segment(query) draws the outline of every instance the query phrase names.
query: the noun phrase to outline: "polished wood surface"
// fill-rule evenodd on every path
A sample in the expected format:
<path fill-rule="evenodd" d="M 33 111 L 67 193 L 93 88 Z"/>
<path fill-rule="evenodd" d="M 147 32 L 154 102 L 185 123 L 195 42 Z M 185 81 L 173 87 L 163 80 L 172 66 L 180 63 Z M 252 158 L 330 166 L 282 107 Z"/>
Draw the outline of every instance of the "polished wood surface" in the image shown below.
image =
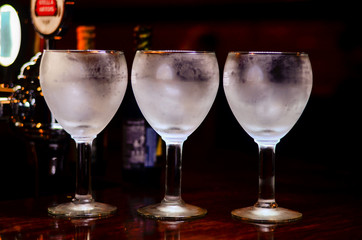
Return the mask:
<path fill-rule="evenodd" d="M 277 175 L 277 202 L 282 206 L 303 212 L 303 219 L 297 222 L 279 226 L 267 225 L 254 225 L 232 219 L 230 211 L 236 208 L 244 207 L 252 204 L 256 201 L 257 187 L 257 175 L 253 157 L 229 151 L 214 151 L 214 157 L 223 161 L 224 165 L 218 165 L 213 161 L 203 167 L 192 168 L 192 164 L 185 164 L 183 179 L 183 198 L 186 202 L 206 208 L 209 212 L 204 218 L 188 222 L 163 222 L 145 219 L 137 215 L 136 209 L 144 205 L 161 201 L 162 189 L 156 188 L 132 187 L 124 185 L 99 190 L 95 190 L 95 198 L 99 201 L 105 202 L 118 206 L 118 211 L 116 215 L 105 219 L 83 219 L 73 220 L 53 218 L 47 215 L 47 207 L 54 204 L 70 200 L 71 196 L 60 194 L 0 202 L 0 239 L 157 239 L 292 239 L 362 239 L 362 200 L 360 192 L 354 190 L 356 186 L 348 177 L 340 179 L 341 173 L 337 169 L 333 170 L 320 164 L 308 162 L 302 159 L 287 159 L 282 156 L 279 161 Z M 238 164 L 233 158 L 243 158 Z"/>

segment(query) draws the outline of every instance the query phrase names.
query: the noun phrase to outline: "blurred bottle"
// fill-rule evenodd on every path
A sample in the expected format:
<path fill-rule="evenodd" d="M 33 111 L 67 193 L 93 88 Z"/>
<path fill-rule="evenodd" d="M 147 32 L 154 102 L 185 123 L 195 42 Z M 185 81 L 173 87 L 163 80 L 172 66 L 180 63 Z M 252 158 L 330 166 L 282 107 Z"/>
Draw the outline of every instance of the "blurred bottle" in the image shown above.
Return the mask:
<path fill-rule="evenodd" d="M 77 49 L 80 50 L 84 50 L 95 49 L 96 32 L 96 28 L 95 26 L 91 26 L 81 25 L 82 26 L 78 26 L 76 30 L 77 34 Z"/>
<path fill-rule="evenodd" d="M 123 104 L 122 121 L 122 163 L 123 169 L 122 174 L 124 182 L 149 187 L 159 187 L 161 178 L 161 164 L 163 153 L 164 153 L 162 140 L 159 136 L 146 121 L 141 112 L 134 97 L 131 84 L 128 84 Z M 134 27 L 134 40 L 135 50 L 146 50 L 150 49 L 152 32 L 151 26 L 138 26 Z"/>
<path fill-rule="evenodd" d="M 29 163 L 34 168 L 35 180 L 35 195 L 47 193 L 52 193 L 61 190 L 67 191 L 69 189 L 59 189 L 58 186 L 66 186 L 63 179 L 67 179 L 67 166 L 64 156 L 68 147 L 69 137 L 58 123 L 56 123 L 50 111 L 45 102 L 40 85 L 39 78 L 39 70 L 42 53 L 38 52 L 27 62 L 21 68 L 17 80 L 13 82 L 14 88 L 14 92 L 10 99 L 11 112 L 10 121 L 10 125 L 16 134 L 25 139 L 27 143 Z M 39 50 L 42 51 L 43 42 L 41 40 L 41 46 Z"/>

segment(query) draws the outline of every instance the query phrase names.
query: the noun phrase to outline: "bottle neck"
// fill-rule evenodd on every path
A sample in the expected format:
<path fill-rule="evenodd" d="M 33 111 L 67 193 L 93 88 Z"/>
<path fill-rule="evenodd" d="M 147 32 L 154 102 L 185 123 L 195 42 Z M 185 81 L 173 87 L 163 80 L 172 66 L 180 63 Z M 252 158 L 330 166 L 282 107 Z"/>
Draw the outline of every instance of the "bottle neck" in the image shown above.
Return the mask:
<path fill-rule="evenodd" d="M 77 49 L 80 50 L 84 50 L 95 49 L 95 42 L 96 34 L 96 30 L 95 26 L 88 26 L 80 25 L 82 26 L 78 26 L 76 31 L 77 33 Z"/>

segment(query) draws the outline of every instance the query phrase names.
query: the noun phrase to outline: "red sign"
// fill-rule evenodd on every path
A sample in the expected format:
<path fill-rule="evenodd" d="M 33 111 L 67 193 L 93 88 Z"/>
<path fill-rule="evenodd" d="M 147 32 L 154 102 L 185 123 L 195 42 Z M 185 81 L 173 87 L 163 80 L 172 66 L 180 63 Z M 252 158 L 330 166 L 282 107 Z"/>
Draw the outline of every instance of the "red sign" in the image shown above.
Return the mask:
<path fill-rule="evenodd" d="M 35 11 L 36 15 L 39 16 L 55 16 L 57 13 L 57 4 L 56 0 L 36 0 Z"/>

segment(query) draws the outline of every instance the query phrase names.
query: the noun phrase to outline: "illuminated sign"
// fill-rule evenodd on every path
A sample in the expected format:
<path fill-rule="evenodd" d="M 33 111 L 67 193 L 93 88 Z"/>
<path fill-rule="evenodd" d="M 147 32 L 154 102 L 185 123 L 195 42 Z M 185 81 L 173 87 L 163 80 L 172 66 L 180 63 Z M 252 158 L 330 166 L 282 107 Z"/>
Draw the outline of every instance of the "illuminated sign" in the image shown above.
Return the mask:
<path fill-rule="evenodd" d="M 56 16 L 57 12 L 57 4 L 56 0 L 36 0 L 35 8 L 35 12 L 36 16 Z"/>
<path fill-rule="evenodd" d="M 57 33 L 60 29 L 63 19 L 64 14 L 65 0 L 31 0 L 31 16 L 33 24 L 35 28 L 41 35 L 46 36 L 52 35 Z"/>
<path fill-rule="evenodd" d="M 16 59 L 18 55 L 20 49 L 21 41 L 21 27 L 20 20 L 16 11 L 11 5 L 5 4 L 0 7 L 0 64 L 6 67 L 11 65 Z"/>

